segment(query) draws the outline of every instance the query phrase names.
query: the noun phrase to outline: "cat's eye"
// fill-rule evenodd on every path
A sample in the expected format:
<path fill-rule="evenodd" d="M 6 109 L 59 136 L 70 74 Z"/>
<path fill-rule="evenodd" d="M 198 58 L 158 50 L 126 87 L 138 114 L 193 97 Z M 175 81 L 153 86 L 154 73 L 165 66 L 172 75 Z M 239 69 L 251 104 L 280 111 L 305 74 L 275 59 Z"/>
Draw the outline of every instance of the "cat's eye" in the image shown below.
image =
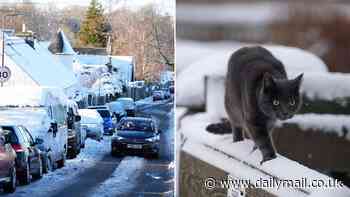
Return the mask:
<path fill-rule="evenodd" d="M 295 100 L 293 99 L 292 98 L 289 102 L 290 105 L 293 106 L 295 105 Z"/>
<path fill-rule="evenodd" d="M 273 100 L 273 104 L 274 106 L 278 106 L 279 105 L 279 101 L 277 100 Z"/>

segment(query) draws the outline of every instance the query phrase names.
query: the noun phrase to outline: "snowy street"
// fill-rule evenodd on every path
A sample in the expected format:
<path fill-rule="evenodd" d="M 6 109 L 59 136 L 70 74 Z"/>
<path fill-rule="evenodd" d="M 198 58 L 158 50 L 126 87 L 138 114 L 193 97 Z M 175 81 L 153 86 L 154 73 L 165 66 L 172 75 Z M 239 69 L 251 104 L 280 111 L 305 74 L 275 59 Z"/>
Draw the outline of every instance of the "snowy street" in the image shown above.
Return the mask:
<path fill-rule="evenodd" d="M 35 180 L 29 185 L 18 187 L 16 192 L 12 194 L 3 194 L 0 196 L 28 196 L 35 193 L 35 196 L 89 196 L 93 197 L 98 196 L 174 196 L 174 190 L 174 118 L 173 103 L 168 101 L 149 103 L 145 101 L 137 112 L 137 116 L 151 115 L 158 122 L 159 127 L 162 131 L 161 136 L 160 155 L 158 159 L 153 159 L 145 158 L 141 155 L 136 155 L 120 157 L 112 157 L 110 151 L 111 141 L 111 137 L 107 136 L 100 142 L 89 139 L 86 140 L 86 146 L 79 155 L 75 159 L 67 160 L 66 166 L 49 173 L 39 180 Z"/>

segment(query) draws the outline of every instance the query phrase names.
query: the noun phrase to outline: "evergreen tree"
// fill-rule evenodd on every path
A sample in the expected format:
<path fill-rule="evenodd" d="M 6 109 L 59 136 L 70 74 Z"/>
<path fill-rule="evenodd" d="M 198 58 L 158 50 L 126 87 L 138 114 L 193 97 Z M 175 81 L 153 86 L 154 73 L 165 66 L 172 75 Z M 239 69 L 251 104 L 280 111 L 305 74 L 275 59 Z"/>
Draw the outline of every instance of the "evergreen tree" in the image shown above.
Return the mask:
<path fill-rule="evenodd" d="M 106 37 L 104 34 L 104 32 L 106 28 L 106 19 L 104 15 L 103 14 L 104 11 L 101 4 L 96 0 L 91 0 L 90 4 L 86 13 L 85 19 L 82 23 L 81 28 L 79 34 L 79 38 L 82 44 L 93 45 L 91 46 L 100 47 L 104 47 L 106 44 Z"/>

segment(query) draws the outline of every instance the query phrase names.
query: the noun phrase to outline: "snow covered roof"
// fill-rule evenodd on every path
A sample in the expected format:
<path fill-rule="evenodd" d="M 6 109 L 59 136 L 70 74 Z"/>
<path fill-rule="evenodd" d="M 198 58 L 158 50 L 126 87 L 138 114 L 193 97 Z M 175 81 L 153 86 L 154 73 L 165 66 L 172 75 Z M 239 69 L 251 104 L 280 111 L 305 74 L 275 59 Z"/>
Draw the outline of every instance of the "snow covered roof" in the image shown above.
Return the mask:
<path fill-rule="evenodd" d="M 34 87 L 27 86 L 19 87 L 1 87 L 0 90 L 1 94 L 0 101 L 0 106 L 27 106 L 36 107 L 46 105 L 50 102 L 51 103 L 57 102 L 66 104 L 67 98 L 62 89 L 51 87 L 42 87 L 32 86 Z"/>
<path fill-rule="evenodd" d="M 62 30 L 59 30 L 54 38 L 55 39 L 51 42 L 50 43 L 48 47 L 50 51 L 54 54 L 72 55 L 75 55 L 76 53 L 71 45 L 69 41 Z"/>
<path fill-rule="evenodd" d="M 78 111 L 81 117 L 81 123 L 85 124 L 90 123 L 103 123 L 103 120 L 99 113 L 98 113 L 96 109 L 78 109 Z"/>
<path fill-rule="evenodd" d="M 47 48 L 46 43 L 42 44 L 36 41 L 33 48 L 26 43 L 24 39 L 15 37 L 11 37 L 6 40 L 5 52 L 7 57 L 11 59 L 15 63 L 36 82 L 39 86 L 56 86 L 62 88 L 67 88 L 77 83 L 77 81 L 73 73 L 70 71 L 59 62 L 54 57 Z"/>
<path fill-rule="evenodd" d="M 132 79 L 133 71 L 133 67 L 134 61 L 132 56 L 111 56 L 112 58 L 112 66 L 120 70 L 117 71 L 120 72 L 122 77 L 125 78 L 122 80 L 131 81 Z M 76 55 L 77 58 L 80 63 L 80 64 L 93 65 L 106 65 L 108 62 L 108 56 L 100 55 Z"/>
<path fill-rule="evenodd" d="M 10 108 L 5 109 L 0 109 L 0 124 L 3 125 L 22 125 L 26 127 L 34 137 L 42 137 L 48 131 L 51 122 L 46 110 L 45 110 L 41 108 L 15 108 L 17 109 L 12 108 Z"/>
<path fill-rule="evenodd" d="M 76 54 L 71 45 L 69 41 L 62 30 L 60 30 L 58 34 L 61 36 L 63 44 L 62 51 L 63 54 L 67 54 L 71 55 Z"/>

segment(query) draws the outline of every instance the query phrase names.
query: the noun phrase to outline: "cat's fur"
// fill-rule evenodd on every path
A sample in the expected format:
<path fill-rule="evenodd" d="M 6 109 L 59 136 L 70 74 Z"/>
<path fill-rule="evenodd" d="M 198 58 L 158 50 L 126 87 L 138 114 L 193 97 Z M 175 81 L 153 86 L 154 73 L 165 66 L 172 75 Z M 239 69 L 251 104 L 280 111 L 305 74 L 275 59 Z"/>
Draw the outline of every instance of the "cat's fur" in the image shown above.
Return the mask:
<path fill-rule="evenodd" d="M 302 80 L 302 74 L 292 80 L 288 80 L 284 66 L 281 62 L 272 55 L 269 51 L 262 47 L 257 46 L 255 47 L 245 47 L 240 49 L 233 53 L 229 60 L 225 88 L 225 107 L 233 135 L 233 142 L 241 141 L 245 137 L 252 139 L 255 143 L 255 147 L 261 151 L 263 158 L 261 164 L 276 157 L 276 153 L 271 138 L 271 132 L 277 119 L 284 120 L 291 118 L 299 109 L 302 103 L 299 91 Z M 219 129 L 227 128 L 227 123 L 220 123 L 207 126 L 207 130 L 216 133 L 224 133 Z"/>

